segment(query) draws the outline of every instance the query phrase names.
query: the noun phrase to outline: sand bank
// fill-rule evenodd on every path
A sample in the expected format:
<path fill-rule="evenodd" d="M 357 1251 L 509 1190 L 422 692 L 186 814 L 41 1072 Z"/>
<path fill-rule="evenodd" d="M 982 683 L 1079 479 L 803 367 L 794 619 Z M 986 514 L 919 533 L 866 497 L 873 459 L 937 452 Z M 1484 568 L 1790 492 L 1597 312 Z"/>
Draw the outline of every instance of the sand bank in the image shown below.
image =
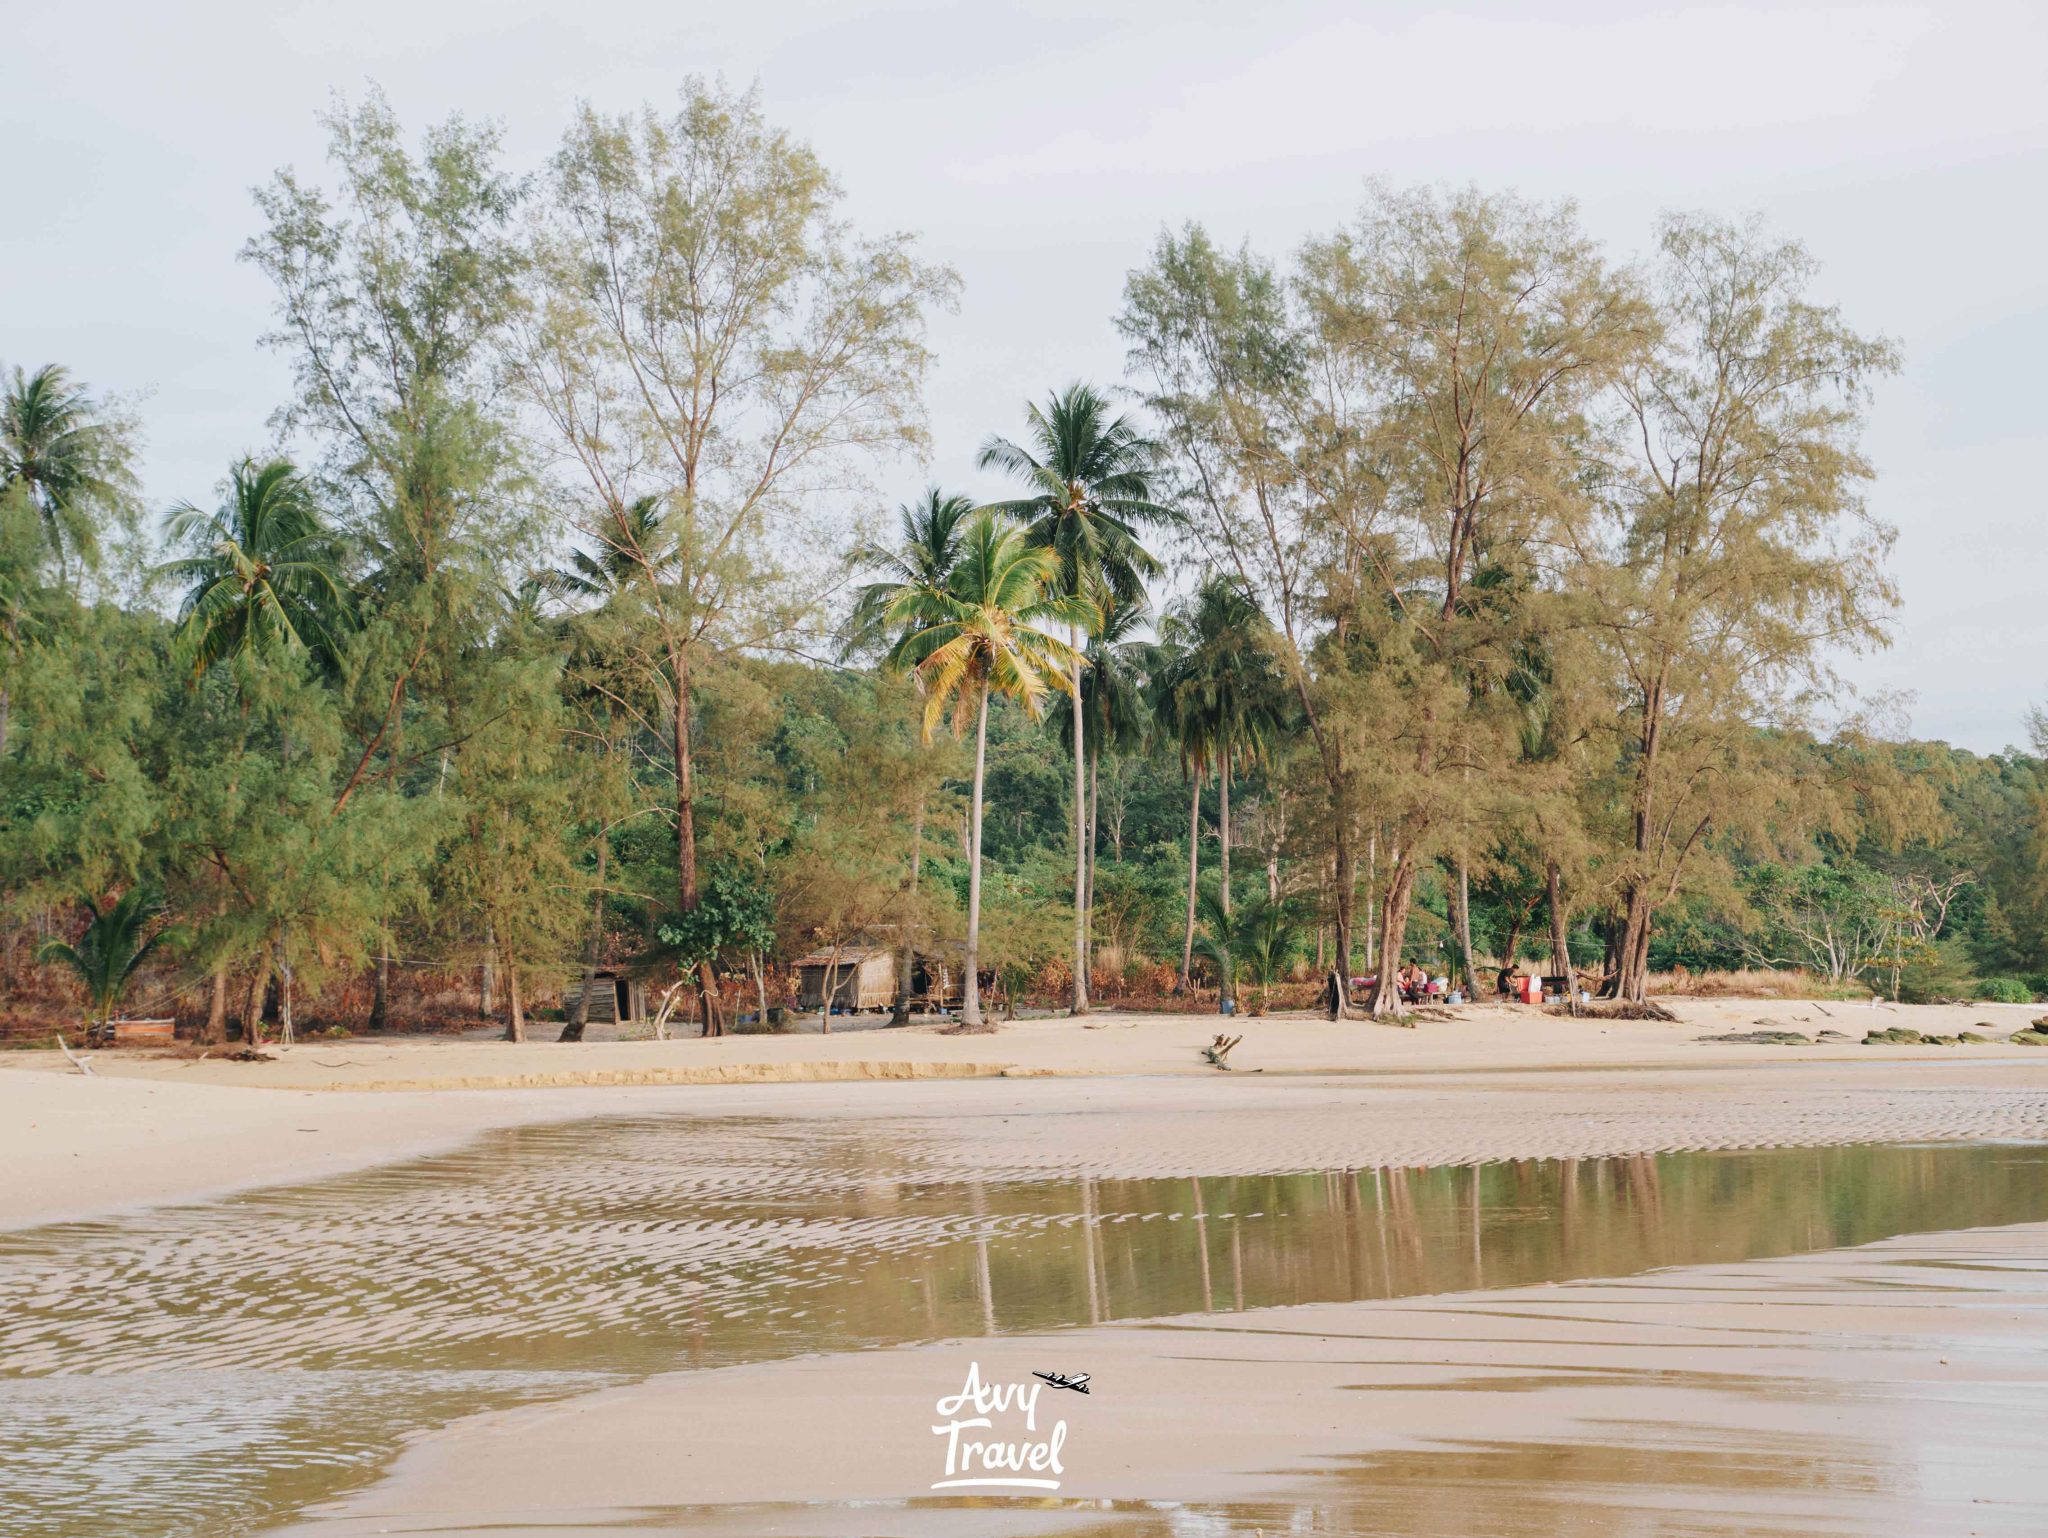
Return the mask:
<path fill-rule="evenodd" d="M 990 1034 L 950 1035 L 936 1025 L 679 1040 L 517 1044 L 438 1038 L 368 1038 L 305 1042 L 263 1063 L 102 1051 L 92 1059 L 99 1075 L 184 1083 L 291 1089 L 486 1089 L 607 1084 L 793 1080 L 1026 1071 L 1068 1075 L 1143 1074 L 1209 1075 L 1197 1052 L 1223 1025 L 1246 1038 L 1232 1061 L 1270 1073 L 1377 1072 L 1840 1060 L 1859 1055 L 1948 1058 L 2000 1050 L 1993 1047 L 1865 1047 L 1843 1043 L 1801 1046 L 1701 1043 L 1700 1036 L 1775 1027 L 1811 1035 L 1830 1029 L 1859 1041 L 1865 1031 L 1900 1025 L 1937 1035 L 1975 1027 L 2005 1037 L 2043 1012 L 2039 1005 L 1900 1006 L 1775 1000 L 1669 1000 L 1677 1023 L 1559 1018 L 1528 1007 L 1476 1005 L 1410 1030 L 1367 1022 L 1292 1016 L 1223 1020 L 1214 1015 L 1117 1014 L 1007 1022 Z M 23 1052 L 0 1055 L 0 1069 L 71 1073 L 58 1052 Z"/>
<path fill-rule="evenodd" d="M 1496 1535 L 1639 1532 L 1651 1512 L 1697 1533 L 2020 1534 L 2048 1528 L 2048 1473 L 2020 1449 L 2047 1402 L 2037 1370 L 2048 1303 L 2048 1224 L 1891 1240 L 1857 1249 L 1586 1282 L 1404 1300 L 1259 1310 L 672 1375 L 547 1406 L 478 1417 L 417 1443 L 383 1484 L 288 1529 L 294 1537 L 496 1530 L 555 1535 L 610 1533 L 630 1510 L 635 1531 L 739 1533 L 1154 1531 L 1026 1499 L 1004 1510 L 848 1505 L 930 1499 L 946 1470 L 938 1400 L 961 1391 L 971 1362 L 989 1383 L 1029 1382 L 1033 1370 L 1090 1371 L 1092 1393 L 1042 1392 L 1033 1433 L 1016 1413 L 997 1412 L 988 1435 L 1041 1438 L 1064 1419 L 1059 1500 L 1220 1504 L 1240 1516 L 1269 1508 L 1276 1531 L 1305 1504 L 1323 1513 L 1315 1530 Z"/>
<path fill-rule="evenodd" d="M 1983 1019 L 2010 1030 L 2031 1016 L 2029 1006 L 1835 1012 L 1783 1001 L 1682 1002 L 1680 1024 L 1573 1021 L 1496 1008 L 1412 1030 L 1305 1019 L 1242 1020 L 1241 1073 L 1217 1074 L 1198 1059 L 1215 1017 L 1138 1016 L 1026 1022 L 987 1036 L 947 1036 L 922 1028 L 801 1036 L 578 1045 L 359 1041 L 300 1046 L 269 1064 L 96 1053 L 93 1079 L 72 1073 L 56 1053 L 0 1056 L 0 1228 L 321 1176 L 443 1149 L 490 1128 L 626 1113 L 893 1117 L 943 1156 L 983 1167 L 1124 1169 L 1124 1173 L 1213 1173 L 1878 1140 L 2048 1138 L 2048 1049 L 1728 1046 L 1696 1038 L 1768 1019 L 1812 1031 L 1823 1021 L 1901 1024 L 1944 1033 Z"/>

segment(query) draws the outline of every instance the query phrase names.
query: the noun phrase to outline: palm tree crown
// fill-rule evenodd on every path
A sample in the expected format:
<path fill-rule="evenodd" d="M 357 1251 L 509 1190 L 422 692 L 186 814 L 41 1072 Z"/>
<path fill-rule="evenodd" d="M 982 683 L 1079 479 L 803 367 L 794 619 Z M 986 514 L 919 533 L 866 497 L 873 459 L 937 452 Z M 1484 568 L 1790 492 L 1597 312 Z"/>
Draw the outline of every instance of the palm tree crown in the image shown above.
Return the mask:
<path fill-rule="evenodd" d="M 1034 720 L 1042 715 L 1049 694 L 1068 688 L 1066 676 L 1077 658 L 1069 646 L 1039 627 L 1046 624 L 1086 625 L 1097 613 L 1084 599 L 1047 592 L 1058 571 L 1054 554 L 1029 543 L 1026 532 L 984 511 L 974 514 L 960 536 L 957 557 L 943 585 L 905 585 L 883 611 L 886 625 L 904 628 L 888 654 L 887 666 L 913 672 L 926 699 L 924 730 L 928 740 L 950 706 L 955 733 L 963 733 L 983 693 L 1014 699 Z"/>
<path fill-rule="evenodd" d="M 119 503 L 127 488 L 126 441 L 121 429 L 82 388 L 73 386 L 65 369 L 53 363 L 29 374 L 16 367 L 0 396 L 0 490 L 24 487 L 41 520 L 51 553 L 63 572 L 74 561 L 90 569 L 96 562 L 99 550 L 90 509 Z"/>
<path fill-rule="evenodd" d="M 330 666 L 338 655 L 340 637 L 349 623 L 349 609 L 341 581 L 341 544 L 324 522 L 313 489 L 289 462 L 243 460 L 231 470 L 227 500 L 211 514 L 186 503 L 167 519 L 167 538 L 193 553 L 159 567 L 161 574 L 188 585 L 180 610 L 182 639 L 191 654 L 195 678 L 219 661 L 247 652 L 278 648 L 306 652 Z"/>
<path fill-rule="evenodd" d="M 1237 584 L 1222 576 L 1212 576 L 1168 616 L 1161 630 L 1161 659 L 1151 678 L 1154 706 L 1162 726 L 1173 735 L 1187 768 L 1200 771 L 1215 765 L 1218 753 L 1228 753 L 1231 768 L 1263 757 L 1279 725 L 1284 682 L 1275 669 L 1267 639 L 1270 626 L 1258 605 Z"/>
<path fill-rule="evenodd" d="M 619 509 L 605 527 L 599 551 L 594 555 L 580 549 L 572 551 L 568 566 L 539 574 L 539 587 L 551 596 L 606 601 L 638 579 L 664 577 L 679 563 L 681 551 L 670 529 L 666 526 L 661 498 L 646 495 Z"/>
<path fill-rule="evenodd" d="M 1026 521 L 1031 542 L 1055 550 L 1059 561 L 1059 591 L 1075 595 L 1098 583 L 1104 588 L 1106 609 L 1142 601 L 1146 579 L 1157 574 L 1161 565 L 1140 542 L 1143 529 L 1177 525 L 1180 515 L 1155 498 L 1160 449 L 1125 416 L 1113 416 L 1110 401 L 1091 388 L 1077 383 L 1052 397 L 1044 408 L 1027 406 L 1030 447 L 993 435 L 978 455 L 979 467 L 1001 469 L 1026 484 L 1029 495 L 993 505 L 995 510 Z"/>
<path fill-rule="evenodd" d="M 892 546 L 871 542 L 856 553 L 856 563 L 876 574 L 876 579 L 858 588 L 845 631 L 845 651 L 852 652 L 880 644 L 886 638 L 888 613 L 906 591 L 943 589 L 958 557 L 964 528 L 975 507 L 969 498 L 931 488 L 921 500 L 899 506 L 899 541 Z"/>

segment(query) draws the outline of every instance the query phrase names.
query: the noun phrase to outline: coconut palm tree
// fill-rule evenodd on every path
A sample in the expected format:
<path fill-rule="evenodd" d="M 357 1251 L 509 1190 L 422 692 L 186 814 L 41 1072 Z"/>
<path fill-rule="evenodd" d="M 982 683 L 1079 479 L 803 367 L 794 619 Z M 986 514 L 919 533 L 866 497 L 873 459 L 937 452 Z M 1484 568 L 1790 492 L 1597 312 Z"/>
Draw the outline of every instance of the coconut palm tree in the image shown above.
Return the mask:
<path fill-rule="evenodd" d="M 1205 890 L 1199 896 L 1204 929 L 1196 949 L 1216 967 L 1223 990 L 1231 993 L 1240 971 L 1259 989 L 1251 1014 L 1264 1015 L 1269 999 L 1271 986 L 1292 961 L 1300 948 L 1301 927 L 1289 901 L 1258 893 L 1234 913 L 1221 902 L 1218 892 Z"/>
<path fill-rule="evenodd" d="M 280 648 L 307 654 L 332 667 L 351 617 L 342 582 L 340 541 L 326 525 L 311 485 L 284 459 L 262 463 L 246 458 L 231 468 L 226 501 L 213 513 L 185 504 L 171 511 L 166 524 L 167 538 L 191 553 L 158 567 L 160 574 L 187 586 L 180 608 L 181 640 L 189 655 L 195 680 L 217 663 L 241 655 Z"/>
<path fill-rule="evenodd" d="M 1161 569 L 1140 539 L 1143 531 L 1176 526 L 1180 515 L 1156 499 L 1161 450 L 1126 417 L 1113 414 L 1109 400 L 1086 385 L 1075 384 L 1051 397 L 1045 408 L 1027 406 L 1029 447 L 991 436 L 978 456 L 979 467 L 999 469 L 1025 483 L 1028 495 L 993 505 L 993 510 L 1025 521 L 1031 543 L 1056 555 L 1056 591 L 1104 613 L 1143 602 L 1146 581 Z M 1087 1012 L 1087 798 L 1084 720 L 1073 733 L 1076 922 L 1073 1013 Z M 1082 657 L 1079 626 L 1069 630 L 1071 664 L 1068 693 L 1080 696 Z"/>
<path fill-rule="evenodd" d="M 679 565 L 681 552 L 671 530 L 666 527 L 661 498 L 649 495 L 632 501 L 602 526 L 606 535 L 597 554 L 574 550 L 566 567 L 543 572 L 535 578 L 538 588 L 549 596 L 594 600 L 601 604 L 638 579 L 651 577 L 658 581 Z"/>
<path fill-rule="evenodd" d="M 1061 625 L 1076 631 L 1097 621 L 1096 611 L 1083 599 L 1051 590 L 1059 575 L 1055 552 L 1029 543 L 1026 532 L 984 510 L 972 515 L 961 532 L 956 559 L 943 584 L 905 584 L 884 611 L 884 623 L 900 632 L 884 665 L 914 674 L 925 701 L 923 729 L 927 741 L 948 711 L 956 737 L 973 721 L 976 741 L 969 829 L 969 888 L 962 1021 L 968 1025 L 982 1024 L 978 979 L 982 831 L 988 706 L 992 695 L 1012 699 L 1034 720 L 1041 718 L 1049 695 L 1070 688 L 1080 662 L 1072 648 L 1038 626 Z"/>
<path fill-rule="evenodd" d="M 172 510 L 166 521 L 167 540 L 190 553 L 158 567 L 158 574 L 186 586 L 180 609 L 180 644 L 190 657 L 194 684 L 217 664 L 247 655 L 292 654 L 307 656 L 325 670 L 338 668 L 341 640 L 354 621 L 343 585 L 341 540 L 326 526 L 312 485 L 282 458 L 261 463 L 246 457 L 230 469 L 226 501 L 210 514 L 188 503 Z M 291 977 L 286 924 L 280 918 L 276 940 L 280 1025 L 288 1042 L 292 1036 Z M 215 998 L 220 998 L 226 974 L 215 969 Z"/>
<path fill-rule="evenodd" d="M 1204 769 L 1215 768 L 1219 794 L 1219 902 L 1225 915 L 1230 911 L 1230 791 L 1235 774 L 1264 758 L 1279 727 L 1284 684 L 1272 659 L 1269 624 L 1257 604 L 1235 581 L 1213 575 L 1169 615 L 1161 630 L 1167 654 L 1153 676 L 1153 697 L 1161 719 L 1173 733 L 1194 783 L 1195 811 L 1191 812 L 1189 942 L 1184 950 L 1183 985 L 1193 935 L 1200 783 Z M 1230 969 L 1224 969 L 1218 1007 L 1225 1008 L 1233 997 Z"/>
<path fill-rule="evenodd" d="M 131 979 L 162 938 L 163 932 L 147 933 L 153 921 L 165 910 L 161 893 L 153 887 L 138 884 L 104 911 L 89 898 L 85 904 L 92 918 L 75 944 L 52 938 L 37 953 L 38 962 L 62 964 L 74 972 L 87 991 L 91 1016 L 87 1038 L 97 1034 L 111 1019 Z"/>
<path fill-rule="evenodd" d="M 68 581 L 72 565 L 91 570 L 99 558 L 94 513 L 119 503 L 129 490 L 127 434 L 84 389 L 72 385 L 66 370 L 52 363 L 30 374 L 16 367 L 0 392 L 0 491 L 22 487 L 39 518 L 62 581 Z"/>
<path fill-rule="evenodd" d="M 858 587 L 844 633 L 844 652 L 853 653 L 888 641 L 885 616 L 903 592 L 921 587 L 934 589 L 943 588 L 958 556 L 962 534 L 975 505 L 969 498 L 930 487 L 922 499 L 898 506 L 899 538 L 895 544 L 869 543 L 856 553 L 856 564 L 876 574 L 876 579 Z"/>
<path fill-rule="evenodd" d="M 1108 607 L 1083 656 L 1087 665 L 1080 681 L 1080 713 L 1086 747 L 1088 817 L 1085 833 L 1087 864 L 1083 910 L 1089 917 L 1088 944 L 1084 952 L 1091 968 L 1087 980 L 1092 990 L 1093 935 L 1092 922 L 1099 851 L 1099 780 L 1102 755 L 1133 749 L 1143 743 L 1152 724 L 1146 694 L 1146 673 L 1154 647 L 1136 638 L 1151 618 L 1149 607 L 1143 602 Z M 1071 698 L 1055 701 L 1052 715 L 1061 740 L 1074 751 L 1074 712 Z"/>

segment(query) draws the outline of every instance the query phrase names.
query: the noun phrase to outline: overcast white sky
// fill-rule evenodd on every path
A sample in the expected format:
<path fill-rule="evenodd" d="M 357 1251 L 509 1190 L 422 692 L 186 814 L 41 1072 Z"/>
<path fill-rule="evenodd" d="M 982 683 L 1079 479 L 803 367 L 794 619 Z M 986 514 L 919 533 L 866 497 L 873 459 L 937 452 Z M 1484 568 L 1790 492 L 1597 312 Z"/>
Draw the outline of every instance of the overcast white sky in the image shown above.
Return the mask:
<path fill-rule="evenodd" d="M 727 0 L 353 0 L 346 4 L 0 3 L 0 127 L 15 148 L 0 188 L 0 361 L 63 361 L 98 390 L 144 395 L 145 487 L 154 505 L 207 497 L 232 455 L 261 446 L 288 371 L 255 343 L 269 321 L 270 293 L 233 255 L 255 224 L 247 190 L 280 164 L 318 167 L 322 104 L 374 78 L 414 127 L 455 111 L 502 120 L 515 163 L 538 163 L 579 97 L 611 109 L 667 98 L 688 72 L 761 83 L 769 116 L 810 140 L 849 190 L 849 212 L 867 227 L 912 229 L 966 280 L 962 308 L 935 327 L 940 362 L 929 395 L 936 456 L 891 478 L 906 495 L 929 478 L 975 490 L 971 453 L 989 430 L 1014 431 L 1022 399 L 1074 378 L 1117 380 L 1123 352 L 1110 324 L 1124 280 L 1162 226 L 1192 218 L 1279 255 L 1353 211 L 1363 177 L 1462 182 L 1580 200 L 1585 223 L 1619 255 L 1642 252 L 1661 209 L 1758 211 L 1822 260 L 1821 294 L 1905 346 L 1905 373 L 1882 386 L 1867 442 L 1880 472 L 1873 505 L 1901 531 L 1894 565 L 1905 596 L 1893 648 L 1849 670 L 1864 691 L 1911 691 L 1911 729 L 1987 752 L 2021 739 L 2024 706 L 2048 695 L 2048 536 L 2038 470 L 2048 458 L 2048 101 L 2048 6 L 2035 3 L 1336 4 L 1313 1 L 848 5 Z"/>

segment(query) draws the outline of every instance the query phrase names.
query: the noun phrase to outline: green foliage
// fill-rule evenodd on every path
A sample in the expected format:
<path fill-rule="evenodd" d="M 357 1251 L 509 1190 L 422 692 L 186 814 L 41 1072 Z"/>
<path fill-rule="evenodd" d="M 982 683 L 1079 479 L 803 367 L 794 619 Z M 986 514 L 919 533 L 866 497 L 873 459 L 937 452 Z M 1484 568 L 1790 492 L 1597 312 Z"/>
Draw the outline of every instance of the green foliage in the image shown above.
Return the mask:
<path fill-rule="evenodd" d="M 164 936 L 161 930 L 150 932 L 151 926 L 165 909 L 160 891 L 138 884 L 104 910 L 90 898 L 83 900 L 92 918 L 76 943 L 52 939 L 39 948 L 38 961 L 61 964 L 73 972 L 86 990 L 92 1012 L 91 1023 L 97 1027 L 112 1017 L 132 977 Z"/>
<path fill-rule="evenodd" d="M 702 963 L 725 960 L 735 952 L 766 952 L 776 941 L 774 895 L 757 877 L 731 862 L 720 862 L 709 869 L 698 907 L 660 923 L 658 933 L 662 943 L 674 950 L 678 967 L 687 973 Z"/>
<path fill-rule="evenodd" d="M 2024 1004 L 2032 1002 L 2037 997 L 2035 988 L 2027 979 L 2006 976 L 1981 979 L 1976 990 L 1976 997 L 1988 1002 Z"/>

